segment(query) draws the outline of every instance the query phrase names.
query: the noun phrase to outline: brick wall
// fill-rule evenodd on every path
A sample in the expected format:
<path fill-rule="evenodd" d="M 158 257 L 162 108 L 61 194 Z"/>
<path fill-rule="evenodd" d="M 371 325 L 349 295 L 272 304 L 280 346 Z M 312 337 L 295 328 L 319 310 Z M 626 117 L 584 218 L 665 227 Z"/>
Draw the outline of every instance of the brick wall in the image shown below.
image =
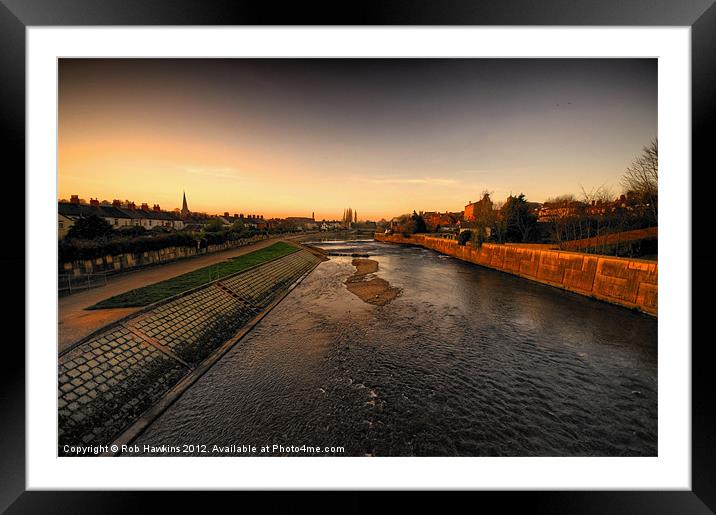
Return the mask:
<path fill-rule="evenodd" d="M 479 249 L 471 244 L 461 246 L 454 240 L 418 235 L 406 238 L 401 235 L 385 235 L 376 233 L 375 240 L 386 242 L 419 245 L 459 259 L 523 277 L 535 281 L 630 308 L 634 308 L 651 315 L 657 316 L 658 266 L 656 262 L 545 249 L 493 244 L 483 244 Z"/>

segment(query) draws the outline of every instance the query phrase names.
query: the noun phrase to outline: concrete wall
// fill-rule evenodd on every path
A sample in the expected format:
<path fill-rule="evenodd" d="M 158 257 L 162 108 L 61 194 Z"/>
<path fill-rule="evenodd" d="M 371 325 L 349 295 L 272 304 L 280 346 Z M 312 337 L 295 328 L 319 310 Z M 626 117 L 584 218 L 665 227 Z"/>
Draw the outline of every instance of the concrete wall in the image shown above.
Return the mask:
<path fill-rule="evenodd" d="M 205 249 L 199 250 L 195 247 L 169 247 L 159 250 L 136 253 L 128 253 L 116 255 L 108 255 L 93 259 L 59 263 L 59 274 L 65 274 L 78 275 L 103 272 L 118 272 L 145 266 L 163 263 L 207 253 L 211 253 L 250 244 L 268 238 L 265 236 L 256 236 L 249 238 L 227 242 L 220 244 L 210 245 Z"/>
<path fill-rule="evenodd" d="M 419 245 L 459 259 L 523 277 L 538 282 L 641 311 L 656 316 L 658 309 L 657 297 L 658 287 L 658 267 L 657 262 L 544 249 L 492 244 L 483 244 L 479 249 L 471 244 L 460 246 L 456 240 L 420 235 L 416 235 L 406 238 L 399 234 L 387 235 L 375 233 L 375 240 L 386 242 Z"/>

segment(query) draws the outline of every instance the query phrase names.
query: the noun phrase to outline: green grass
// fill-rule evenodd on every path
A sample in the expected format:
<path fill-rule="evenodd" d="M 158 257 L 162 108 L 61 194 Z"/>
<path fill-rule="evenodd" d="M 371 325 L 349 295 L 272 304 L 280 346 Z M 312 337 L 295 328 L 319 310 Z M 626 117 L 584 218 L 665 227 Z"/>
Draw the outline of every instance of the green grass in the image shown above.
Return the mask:
<path fill-rule="evenodd" d="M 127 307 L 141 307 L 159 301 L 251 267 L 298 251 L 298 248 L 283 242 L 279 242 L 270 246 L 205 267 L 160 282 L 136 289 L 111 297 L 86 309 L 103 309 Z"/>

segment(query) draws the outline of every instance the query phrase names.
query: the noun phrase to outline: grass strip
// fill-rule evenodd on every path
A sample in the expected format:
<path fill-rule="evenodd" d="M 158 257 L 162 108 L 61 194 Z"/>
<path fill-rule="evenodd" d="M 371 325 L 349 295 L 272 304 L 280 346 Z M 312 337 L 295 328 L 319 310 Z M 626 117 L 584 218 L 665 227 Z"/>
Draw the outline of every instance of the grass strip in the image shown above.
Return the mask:
<path fill-rule="evenodd" d="M 167 298 L 257 265 L 298 251 L 297 247 L 283 242 L 279 242 L 270 246 L 180 275 L 163 281 L 139 288 L 111 297 L 89 307 L 87 309 L 91 310 L 130 307 L 142 307 Z"/>

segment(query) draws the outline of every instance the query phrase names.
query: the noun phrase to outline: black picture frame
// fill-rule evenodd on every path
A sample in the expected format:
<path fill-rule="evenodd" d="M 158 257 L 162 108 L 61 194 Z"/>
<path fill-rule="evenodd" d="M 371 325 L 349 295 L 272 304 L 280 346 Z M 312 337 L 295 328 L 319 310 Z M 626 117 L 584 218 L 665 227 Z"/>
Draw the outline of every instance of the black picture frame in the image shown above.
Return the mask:
<path fill-rule="evenodd" d="M 107 25 L 544 25 L 691 26 L 692 79 L 692 192 L 710 192 L 713 173 L 710 137 L 716 124 L 716 11 L 713 0 L 624 0 L 580 1 L 547 0 L 471 1 L 391 0 L 328 4 L 297 2 L 279 6 L 270 2 L 183 0 L 0 0 L 0 57 L 1 73 L 0 144 L 3 149 L 5 189 L 3 202 L 12 222 L 12 246 L 6 246 L 0 258 L 5 275 L 4 292 L 13 299 L 4 306 L 6 328 L 18 329 L 17 337 L 6 337 L 3 355 L 6 365 L 0 377 L 0 511 L 11 513 L 118 513 L 147 508 L 147 502 L 160 493 L 132 492 L 25 492 L 25 353 L 19 342 L 25 340 L 24 327 L 17 322 L 25 317 L 24 284 L 20 271 L 25 269 L 24 233 L 20 236 L 18 219 L 33 206 L 25 193 L 25 114 L 25 29 L 32 26 Z M 692 490 L 687 492 L 664 491 L 556 492 L 479 492 L 469 503 L 499 503 L 501 509 L 523 506 L 540 513 L 713 513 L 716 509 L 716 397 L 713 390 L 710 350 L 713 341 L 705 322 L 711 308 L 708 293 L 714 288 L 713 255 L 694 236 L 707 233 L 707 198 L 690 206 L 692 217 L 692 273 L 699 278 L 692 284 Z M 355 511 L 374 508 L 374 500 L 367 501 L 362 492 L 352 492 L 335 504 L 324 496 L 320 505 L 304 496 L 289 500 L 281 494 L 272 493 L 272 507 L 298 509 L 304 504 L 314 511 L 321 509 Z M 161 501 L 181 506 L 179 513 L 207 507 L 204 499 L 176 491 Z M 412 493 L 410 499 L 424 507 L 428 505 L 422 493 Z M 451 502 L 464 502 L 460 495 L 452 496 Z M 250 499 L 260 495 L 243 493 Z M 223 498 L 229 493 L 213 493 Z M 669 342 L 676 345 L 690 342 Z"/>

